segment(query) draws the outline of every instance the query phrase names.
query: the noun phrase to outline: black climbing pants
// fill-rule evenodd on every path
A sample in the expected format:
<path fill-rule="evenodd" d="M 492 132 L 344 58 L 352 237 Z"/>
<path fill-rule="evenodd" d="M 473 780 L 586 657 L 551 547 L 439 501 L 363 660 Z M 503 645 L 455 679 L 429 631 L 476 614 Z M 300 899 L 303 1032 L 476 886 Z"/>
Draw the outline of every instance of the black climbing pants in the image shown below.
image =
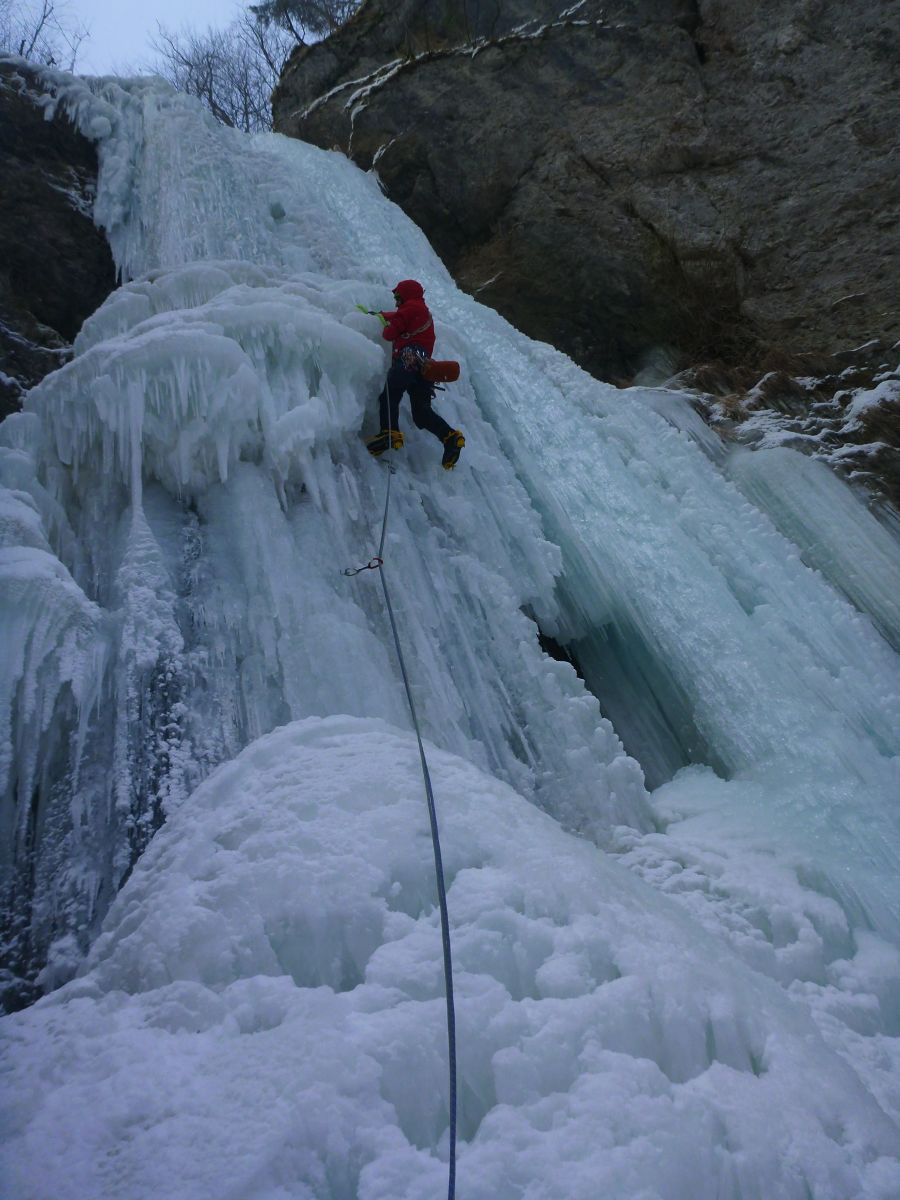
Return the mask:
<path fill-rule="evenodd" d="M 434 390 L 433 385 L 422 377 L 418 370 L 408 370 L 400 362 L 394 362 L 391 366 L 383 389 L 379 398 L 381 429 L 399 430 L 399 404 L 405 392 L 409 394 L 413 421 L 418 428 L 427 430 L 442 441 L 454 430 L 431 406 Z"/>

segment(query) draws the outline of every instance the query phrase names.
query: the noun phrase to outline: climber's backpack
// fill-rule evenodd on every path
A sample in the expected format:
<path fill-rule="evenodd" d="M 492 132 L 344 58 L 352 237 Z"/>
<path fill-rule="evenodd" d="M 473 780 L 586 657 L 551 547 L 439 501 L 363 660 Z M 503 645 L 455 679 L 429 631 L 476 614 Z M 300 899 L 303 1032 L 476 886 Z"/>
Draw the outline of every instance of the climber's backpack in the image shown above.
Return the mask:
<path fill-rule="evenodd" d="M 460 364 L 452 360 L 436 360 L 429 358 L 423 348 L 415 344 L 403 346 L 398 355 L 398 361 L 406 370 L 419 372 L 426 381 L 437 384 L 453 382 L 458 380 L 460 373 Z"/>
<path fill-rule="evenodd" d="M 452 360 L 436 360 L 426 357 L 421 368 L 422 377 L 431 383 L 448 383 L 458 381 L 460 374 L 460 364 Z"/>

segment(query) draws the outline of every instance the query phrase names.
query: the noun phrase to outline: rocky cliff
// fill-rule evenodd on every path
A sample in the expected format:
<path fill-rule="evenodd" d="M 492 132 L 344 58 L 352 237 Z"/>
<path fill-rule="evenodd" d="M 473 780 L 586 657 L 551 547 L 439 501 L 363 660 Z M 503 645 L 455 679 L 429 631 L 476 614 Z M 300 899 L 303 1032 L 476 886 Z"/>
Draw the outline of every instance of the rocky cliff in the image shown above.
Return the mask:
<path fill-rule="evenodd" d="M 660 0 L 583 1 L 565 10 L 560 0 L 367 0 L 352 20 L 328 40 L 296 51 L 272 100 L 276 129 L 349 154 L 363 168 L 376 170 L 386 192 L 425 230 L 459 282 L 533 337 L 552 342 L 597 376 L 621 383 L 671 379 L 697 391 L 699 409 L 728 436 L 756 443 L 762 411 L 767 436 L 823 458 L 897 505 L 900 501 L 900 375 L 897 369 L 900 166 L 894 112 L 900 45 L 888 4 L 857 0 Z"/>
<path fill-rule="evenodd" d="M 22 393 L 67 359 L 69 347 L 84 319 L 98 307 L 115 285 L 115 271 L 108 244 L 91 219 L 97 172 L 96 149 L 61 115 L 47 122 L 38 101 L 44 89 L 33 72 L 20 62 L 0 62 L 0 264 L 0 418 L 19 407 Z"/>
<path fill-rule="evenodd" d="M 888 21 L 888 4 L 851 0 L 625 0 L 609 5 L 587 0 L 561 13 L 561 3 L 463 3 L 458 0 L 367 0 L 355 18 L 327 41 L 301 49 L 291 60 L 273 99 L 276 128 L 326 147 L 339 147 L 365 168 L 375 167 L 388 194 L 422 226 L 460 283 L 531 335 L 552 342 L 602 378 L 628 378 L 654 360 L 675 367 L 712 358 L 733 364 L 760 362 L 775 348 L 782 354 L 843 351 L 877 336 L 888 345 L 896 338 L 898 150 L 889 102 L 898 58 L 897 31 Z"/>

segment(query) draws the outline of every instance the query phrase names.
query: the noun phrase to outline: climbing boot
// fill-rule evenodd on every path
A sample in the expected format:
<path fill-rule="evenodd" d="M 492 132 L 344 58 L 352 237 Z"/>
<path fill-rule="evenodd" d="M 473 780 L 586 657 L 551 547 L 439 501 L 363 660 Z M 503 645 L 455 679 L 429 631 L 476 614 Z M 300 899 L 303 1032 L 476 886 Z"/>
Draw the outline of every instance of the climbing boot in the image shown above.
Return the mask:
<path fill-rule="evenodd" d="M 461 431 L 454 430 L 443 439 L 444 449 L 442 459 L 442 465 L 444 469 L 449 470 L 454 468 L 459 459 L 460 453 L 465 444 L 465 439 Z"/>
<path fill-rule="evenodd" d="M 379 434 L 369 439 L 367 443 L 367 448 L 372 457 L 380 457 L 389 447 L 396 451 L 404 446 L 404 436 L 402 432 L 397 430 L 382 430 Z"/>

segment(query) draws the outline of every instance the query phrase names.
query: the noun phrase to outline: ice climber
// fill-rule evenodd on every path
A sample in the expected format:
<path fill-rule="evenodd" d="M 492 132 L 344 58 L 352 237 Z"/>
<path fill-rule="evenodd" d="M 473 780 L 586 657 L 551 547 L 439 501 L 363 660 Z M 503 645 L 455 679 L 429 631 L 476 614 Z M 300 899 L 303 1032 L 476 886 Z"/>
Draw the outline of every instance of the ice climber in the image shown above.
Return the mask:
<path fill-rule="evenodd" d="M 395 451 L 404 445 L 403 433 L 399 429 L 399 404 L 405 392 L 409 394 L 413 421 L 417 427 L 429 431 L 443 443 L 442 467 L 449 470 L 456 465 L 465 442 L 462 432 L 452 428 L 432 407 L 435 385 L 422 376 L 422 366 L 431 355 L 436 341 L 432 316 L 424 300 L 424 288 L 416 280 L 403 280 L 392 290 L 397 309 L 371 314 L 379 316 L 383 323 L 382 336 L 393 344 L 391 365 L 379 399 L 381 431 L 367 442 L 368 451 L 377 458 L 391 446 Z"/>

